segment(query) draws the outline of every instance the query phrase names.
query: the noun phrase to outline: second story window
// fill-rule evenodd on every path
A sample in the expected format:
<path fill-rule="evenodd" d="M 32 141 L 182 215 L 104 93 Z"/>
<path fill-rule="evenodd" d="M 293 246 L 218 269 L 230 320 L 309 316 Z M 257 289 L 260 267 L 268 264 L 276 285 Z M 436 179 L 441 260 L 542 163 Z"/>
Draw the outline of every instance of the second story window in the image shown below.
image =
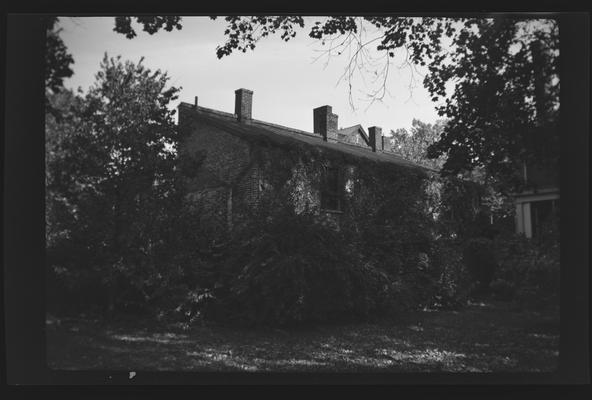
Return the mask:
<path fill-rule="evenodd" d="M 321 198 L 321 208 L 325 210 L 336 211 L 343 211 L 343 186 L 342 182 L 343 180 L 339 169 L 334 167 L 328 167 L 323 169 L 323 175 L 321 181 L 321 186 L 320 190 Z"/>

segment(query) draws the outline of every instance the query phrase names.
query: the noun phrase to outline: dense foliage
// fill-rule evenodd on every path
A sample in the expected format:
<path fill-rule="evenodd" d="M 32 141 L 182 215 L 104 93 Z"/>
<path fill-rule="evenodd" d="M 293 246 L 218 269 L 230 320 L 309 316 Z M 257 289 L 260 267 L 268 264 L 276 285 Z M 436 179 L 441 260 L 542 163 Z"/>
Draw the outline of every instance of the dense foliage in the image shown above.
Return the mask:
<path fill-rule="evenodd" d="M 528 239 L 521 235 L 506 234 L 498 236 L 493 243 L 499 262 L 498 268 L 495 272 L 491 287 L 494 295 L 503 300 L 512 300 L 523 306 L 530 308 L 537 307 L 545 307 L 551 305 L 558 306 L 560 289 L 560 247 L 557 215 L 545 224 L 542 235 L 535 239 Z"/>
<path fill-rule="evenodd" d="M 474 283 L 464 262 L 463 253 L 463 241 L 456 239 L 450 239 L 441 237 L 433 241 L 431 248 L 431 258 L 432 268 L 439 272 L 439 277 L 436 282 L 434 292 L 430 299 L 428 306 L 435 309 L 456 309 L 461 308 L 466 305 L 474 287 Z"/>
<path fill-rule="evenodd" d="M 480 289 L 488 289 L 491 282 L 497 266 L 496 256 L 494 251 L 492 242 L 490 239 L 482 238 L 475 238 L 467 241 L 464 251 L 464 261 L 469 272 L 475 282 L 478 282 Z"/>
<path fill-rule="evenodd" d="M 168 77 L 159 71 L 151 71 L 139 63 L 124 62 L 105 56 L 93 86 L 84 97 L 65 91 L 51 98 L 54 106 L 60 109 L 62 117 L 59 122 L 48 112 L 46 123 L 46 158 L 47 238 L 48 260 L 53 272 L 80 288 L 91 287 L 113 307 L 120 301 L 125 302 L 134 298 L 153 297 L 162 286 L 167 286 L 169 260 L 173 257 L 171 242 L 177 234 L 175 228 L 177 216 L 170 211 L 178 208 L 180 196 L 176 182 L 174 147 L 177 132 L 172 113 L 166 106 L 176 98 L 177 88 L 166 88 Z"/>
<path fill-rule="evenodd" d="M 503 179 L 513 187 L 519 184 L 516 174 L 523 162 L 541 165 L 557 165 L 559 92 L 558 65 L 558 26 L 553 20 L 523 20 L 508 18 L 464 21 L 465 28 L 455 39 L 455 47 L 449 60 L 445 61 L 443 54 L 435 59 L 442 62 L 430 64 L 430 74 L 424 82 L 432 95 L 442 97 L 447 95 L 445 87 L 446 83 L 455 80 L 454 93 L 438 109 L 439 113 L 449 119 L 441 139 L 428 149 L 432 157 L 448 154 L 443 172 L 455 173 L 482 165 L 489 174 Z"/>
<path fill-rule="evenodd" d="M 446 157 L 442 156 L 438 159 L 430 159 L 427 154 L 427 149 L 440 138 L 446 123 L 446 120 L 440 120 L 433 124 L 426 123 L 414 118 L 412 121 L 412 125 L 410 130 L 403 128 L 398 129 L 390 132 L 387 149 L 407 159 L 419 164 L 439 171 L 441 169 Z"/>
<path fill-rule="evenodd" d="M 353 246 L 344 246 L 343 234 L 319 223 L 314 215 L 306 213 L 297 214 L 292 210 L 286 208 L 276 213 L 268 213 L 264 223 L 244 225 L 242 229 L 235 232 L 227 248 L 224 262 L 217 271 L 212 297 L 204 309 L 205 316 L 227 323 L 290 325 L 306 322 L 329 322 L 337 320 L 366 318 L 393 305 L 391 282 L 383 271 L 365 262 Z"/>
<path fill-rule="evenodd" d="M 437 225 L 437 231 L 445 237 L 469 238 L 481 236 L 491 238 L 501 231 L 512 227 L 513 223 L 514 204 L 513 199 L 499 179 L 487 173 L 483 168 L 479 167 L 463 174 L 439 176 L 433 173 L 426 189 L 430 198 L 428 212 L 433 215 Z M 447 159 L 445 154 L 436 159 L 428 157 L 428 149 L 438 141 L 447 122 L 442 120 L 434 124 L 430 124 L 414 119 L 410 130 L 400 129 L 391 132 L 388 143 L 391 151 L 419 164 L 440 171 Z"/>
<path fill-rule="evenodd" d="M 58 25 L 58 17 L 46 17 L 41 20 L 45 23 L 46 38 L 45 49 L 45 105 L 46 111 L 56 119 L 60 119 L 59 109 L 55 108 L 49 98 L 53 94 L 59 93 L 63 88 L 64 79 L 72 76 L 73 72 L 71 66 L 74 62 L 72 55 L 68 53 L 66 46 L 60 36 L 61 29 Z"/>
<path fill-rule="evenodd" d="M 72 55 L 68 53 L 66 46 L 60 36 L 61 29 L 58 25 L 58 17 L 46 17 L 44 21 L 46 25 L 45 69 L 45 86 L 47 91 L 55 93 L 59 92 L 63 85 L 64 79 L 72 76 L 73 72 L 70 65 L 74 63 Z"/>

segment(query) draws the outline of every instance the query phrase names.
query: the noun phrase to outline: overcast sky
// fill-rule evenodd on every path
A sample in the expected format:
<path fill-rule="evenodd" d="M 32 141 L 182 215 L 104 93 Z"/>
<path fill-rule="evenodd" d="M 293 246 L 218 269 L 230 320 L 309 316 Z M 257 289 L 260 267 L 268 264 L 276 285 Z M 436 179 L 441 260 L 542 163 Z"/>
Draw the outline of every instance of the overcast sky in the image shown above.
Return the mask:
<path fill-rule="evenodd" d="M 339 128 L 360 124 L 366 129 L 371 126 L 381 126 L 385 133 L 398 128 L 410 128 L 413 117 L 432 124 L 438 117 L 427 92 L 422 86 L 421 70 L 414 72 L 415 86 L 411 91 L 409 87 L 413 83 L 410 68 L 403 66 L 401 57 L 395 57 L 390 67 L 387 85 L 390 92 L 381 102 L 376 102 L 368 108 L 367 94 L 380 85 L 372 85 L 373 73 L 366 73 L 363 78 L 358 77 L 354 80 L 353 101 L 355 109 L 351 107 L 348 97 L 348 85 L 346 81 L 338 82 L 348 60 L 347 54 L 331 58 L 327 64 L 326 56 L 314 61 L 327 48 L 308 36 L 309 25 L 298 32 L 296 37 L 286 44 L 277 36 L 262 39 L 253 52 L 234 53 L 221 59 L 216 58 L 216 46 L 224 42 L 225 21 L 221 18 L 213 21 L 206 17 L 184 17 L 182 21 L 183 29 L 171 32 L 161 31 L 153 35 L 148 34 L 135 25 L 138 36 L 130 40 L 113 31 L 114 17 L 64 17 L 60 19 L 63 30 L 61 35 L 75 61 L 73 76 L 64 82 L 67 88 L 88 90 L 105 52 L 110 56 L 121 55 L 123 60 L 139 61 L 140 57 L 145 56 L 144 64 L 152 69 L 167 70 L 171 85 L 183 87 L 178 100 L 193 103 L 195 96 L 199 96 L 199 105 L 228 112 L 234 112 L 234 91 L 239 88 L 253 89 L 253 118 L 312 132 L 313 108 L 324 105 L 332 105 L 334 113 L 339 115 Z M 369 31 L 366 39 L 371 39 L 374 32 Z"/>

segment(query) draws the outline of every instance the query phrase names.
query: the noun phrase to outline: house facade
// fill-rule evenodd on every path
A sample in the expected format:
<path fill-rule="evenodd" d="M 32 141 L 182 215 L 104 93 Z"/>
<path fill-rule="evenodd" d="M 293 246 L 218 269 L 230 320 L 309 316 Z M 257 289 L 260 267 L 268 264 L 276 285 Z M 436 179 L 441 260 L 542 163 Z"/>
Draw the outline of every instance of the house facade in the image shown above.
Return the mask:
<path fill-rule="evenodd" d="M 199 106 L 196 98 L 194 104 L 182 102 L 179 106 L 179 126 L 181 137 L 179 153 L 186 170 L 188 197 L 204 211 L 202 224 L 230 230 L 244 215 L 246 210 L 257 206 L 266 193 L 289 186 L 290 198 L 296 211 L 308 209 L 316 213 L 320 218 L 338 229 L 346 215 L 350 215 L 365 188 L 356 177 L 356 170 L 361 162 L 373 167 L 398 171 L 402 174 L 411 171 L 417 174 L 426 174 L 425 168 L 384 150 L 381 128 L 375 126 L 369 128 L 367 133 L 360 125 L 339 129 L 338 116 L 332 112 L 332 107 L 327 105 L 313 109 L 313 131 L 308 132 L 253 119 L 253 91 L 238 88 L 235 92 L 235 112 L 230 113 Z M 300 154 L 314 154 L 314 163 L 311 157 L 298 155 L 287 161 L 294 148 L 300 149 Z M 279 171 L 285 175 L 282 183 L 273 177 Z"/>

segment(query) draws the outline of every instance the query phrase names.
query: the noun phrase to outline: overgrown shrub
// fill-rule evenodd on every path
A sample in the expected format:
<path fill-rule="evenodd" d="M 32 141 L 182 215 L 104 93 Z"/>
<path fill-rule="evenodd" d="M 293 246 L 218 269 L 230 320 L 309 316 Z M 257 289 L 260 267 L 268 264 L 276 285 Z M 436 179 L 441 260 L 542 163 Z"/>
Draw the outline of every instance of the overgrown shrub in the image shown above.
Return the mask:
<path fill-rule="evenodd" d="M 488 289 L 495 273 L 497 266 L 496 256 L 492 240 L 485 238 L 476 238 L 467 240 L 463 255 L 465 265 L 473 280 L 478 283 L 480 289 Z"/>
<path fill-rule="evenodd" d="M 61 240 L 47 249 L 47 300 L 48 310 L 63 313 L 97 312 L 104 315 L 116 313 L 129 313 L 181 319 L 186 318 L 174 310 L 188 302 L 192 293 L 204 279 L 203 275 L 209 270 L 208 266 L 212 265 L 211 249 L 215 248 L 206 232 L 198 229 L 198 219 L 194 212 L 179 203 L 177 208 L 173 208 L 166 217 L 169 223 L 167 228 L 160 229 L 150 248 L 120 249 L 120 253 L 108 252 L 109 248 L 102 252 L 91 252 L 75 237 Z"/>
<path fill-rule="evenodd" d="M 495 296 L 500 299 L 512 300 L 524 306 L 533 308 L 544 307 L 548 305 L 558 305 L 560 285 L 560 265 L 559 242 L 556 237 L 545 240 L 529 239 L 521 235 L 511 235 L 499 236 L 495 241 L 496 251 L 499 255 L 499 268 L 495 275 L 495 280 L 492 284 L 492 289 Z"/>
<path fill-rule="evenodd" d="M 439 275 L 436 285 L 436 289 L 432 296 L 429 307 L 439 309 L 456 309 L 461 307 L 466 304 L 472 287 L 470 277 L 466 267 L 463 262 L 462 244 L 459 241 L 441 238 L 433 242 L 431 250 L 432 267 Z"/>
<path fill-rule="evenodd" d="M 213 296 L 203 310 L 206 317 L 223 322 L 251 325 L 287 325 L 318 321 L 325 321 L 364 318 L 389 308 L 393 304 L 391 281 L 385 273 L 363 260 L 351 245 L 343 240 L 342 234 L 319 223 L 314 215 L 306 213 L 297 214 L 287 208 L 263 223 L 245 226 L 240 232 L 236 232 L 226 250 L 227 257 L 219 272 L 213 291 Z"/>
<path fill-rule="evenodd" d="M 496 299 L 505 301 L 509 301 L 515 299 L 516 289 L 516 283 L 512 281 L 500 278 L 496 278 L 491 282 L 490 287 L 492 292 Z"/>

